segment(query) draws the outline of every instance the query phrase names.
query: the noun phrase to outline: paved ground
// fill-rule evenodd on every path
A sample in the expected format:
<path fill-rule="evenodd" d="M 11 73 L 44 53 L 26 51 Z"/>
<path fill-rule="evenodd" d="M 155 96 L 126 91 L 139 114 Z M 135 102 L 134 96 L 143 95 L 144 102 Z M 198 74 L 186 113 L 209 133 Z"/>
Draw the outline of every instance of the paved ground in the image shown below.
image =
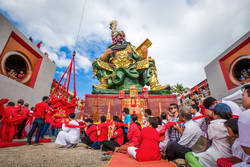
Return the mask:
<path fill-rule="evenodd" d="M 83 144 L 79 144 L 77 148 L 71 149 L 63 148 L 56 148 L 55 143 L 47 143 L 39 146 L 28 145 L 16 147 L 4 148 L 0 149 L 0 167 L 46 167 L 61 167 L 65 166 L 76 167 L 105 167 L 107 163 L 101 161 L 102 152 L 93 150 L 86 149 Z"/>

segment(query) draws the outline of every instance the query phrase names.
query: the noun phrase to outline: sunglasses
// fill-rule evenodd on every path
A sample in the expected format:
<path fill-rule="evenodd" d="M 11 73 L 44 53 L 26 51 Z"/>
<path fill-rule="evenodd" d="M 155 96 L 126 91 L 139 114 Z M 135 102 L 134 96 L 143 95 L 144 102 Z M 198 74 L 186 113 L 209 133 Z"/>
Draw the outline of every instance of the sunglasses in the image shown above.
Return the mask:
<path fill-rule="evenodd" d="M 176 109 L 178 108 L 176 107 L 170 107 L 169 109 L 171 110 Z"/>

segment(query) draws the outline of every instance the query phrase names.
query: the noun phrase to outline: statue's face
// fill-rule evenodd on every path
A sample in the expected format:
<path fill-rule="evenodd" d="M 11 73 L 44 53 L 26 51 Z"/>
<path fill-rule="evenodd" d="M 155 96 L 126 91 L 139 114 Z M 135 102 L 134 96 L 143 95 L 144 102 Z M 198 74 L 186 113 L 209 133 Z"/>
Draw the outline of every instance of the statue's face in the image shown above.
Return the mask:
<path fill-rule="evenodd" d="M 124 36 L 120 34 L 119 34 L 113 38 L 112 41 L 113 44 L 117 43 L 121 43 L 125 41 L 125 36 Z"/>

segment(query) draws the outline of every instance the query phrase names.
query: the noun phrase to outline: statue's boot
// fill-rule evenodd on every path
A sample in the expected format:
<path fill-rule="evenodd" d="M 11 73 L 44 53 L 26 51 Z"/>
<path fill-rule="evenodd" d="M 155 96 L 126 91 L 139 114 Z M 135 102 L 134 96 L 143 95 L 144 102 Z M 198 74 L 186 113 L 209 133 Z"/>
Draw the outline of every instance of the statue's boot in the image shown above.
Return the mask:
<path fill-rule="evenodd" d="M 108 87 L 107 83 L 107 79 L 103 77 L 102 79 L 101 77 L 100 81 L 99 79 L 100 83 L 99 85 L 94 85 L 94 88 L 101 89 L 107 89 Z"/>
<path fill-rule="evenodd" d="M 151 90 L 155 91 L 160 90 L 165 90 L 170 89 L 170 85 L 161 85 L 158 83 L 150 85 L 151 89 Z"/>
<path fill-rule="evenodd" d="M 158 79 L 156 73 L 156 71 L 154 71 L 150 79 L 149 78 L 149 83 L 151 90 L 155 91 L 162 90 L 170 89 L 170 85 L 163 85 L 159 84 Z"/>

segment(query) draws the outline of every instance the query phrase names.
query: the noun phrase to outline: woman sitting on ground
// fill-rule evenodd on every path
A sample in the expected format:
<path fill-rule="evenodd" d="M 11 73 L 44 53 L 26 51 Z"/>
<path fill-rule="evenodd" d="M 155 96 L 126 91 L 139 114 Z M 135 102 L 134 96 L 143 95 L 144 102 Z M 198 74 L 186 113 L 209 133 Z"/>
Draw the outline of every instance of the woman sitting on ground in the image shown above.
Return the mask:
<path fill-rule="evenodd" d="M 131 123 L 129 127 L 127 135 L 128 141 L 128 142 L 121 146 L 117 151 L 117 152 L 124 153 L 126 154 L 127 152 L 127 148 L 131 146 L 138 147 L 139 147 L 141 134 L 141 129 L 142 129 L 140 124 L 137 121 L 138 118 L 137 115 L 133 114 L 131 117 L 132 122 Z"/>
<path fill-rule="evenodd" d="M 128 154 L 138 161 L 149 161 L 160 160 L 161 158 L 159 145 L 160 141 L 160 138 L 158 133 L 156 130 L 156 129 L 158 126 L 158 122 L 157 118 L 153 117 L 151 117 L 147 120 L 149 121 L 149 126 L 142 129 L 141 134 L 141 140 L 139 148 L 135 147 L 128 147 Z"/>

